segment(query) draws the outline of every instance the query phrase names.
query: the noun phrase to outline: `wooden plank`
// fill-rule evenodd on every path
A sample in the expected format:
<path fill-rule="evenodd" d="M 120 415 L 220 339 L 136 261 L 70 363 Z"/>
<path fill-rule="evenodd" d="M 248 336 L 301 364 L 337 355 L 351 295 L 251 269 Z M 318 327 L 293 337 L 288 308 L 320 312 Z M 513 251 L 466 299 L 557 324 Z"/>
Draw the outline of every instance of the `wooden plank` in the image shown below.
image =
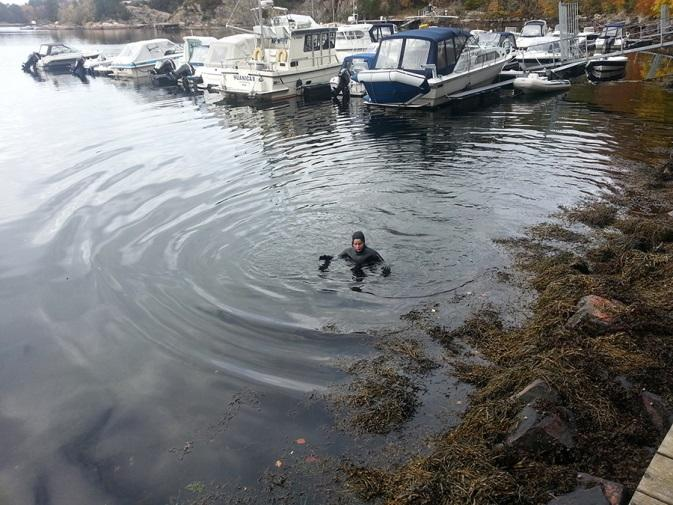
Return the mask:
<path fill-rule="evenodd" d="M 644 494 L 657 499 L 667 504 L 673 505 L 673 459 L 667 457 L 656 453 L 640 483 L 637 490 Z"/>
<path fill-rule="evenodd" d="M 636 491 L 628 505 L 667 505 L 666 503 L 651 497 L 640 492 Z"/>
<path fill-rule="evenodd" d="M 668 457 L 673 459 L 673 426 L 672 426 L 662 443 L 657 452 Z"/>

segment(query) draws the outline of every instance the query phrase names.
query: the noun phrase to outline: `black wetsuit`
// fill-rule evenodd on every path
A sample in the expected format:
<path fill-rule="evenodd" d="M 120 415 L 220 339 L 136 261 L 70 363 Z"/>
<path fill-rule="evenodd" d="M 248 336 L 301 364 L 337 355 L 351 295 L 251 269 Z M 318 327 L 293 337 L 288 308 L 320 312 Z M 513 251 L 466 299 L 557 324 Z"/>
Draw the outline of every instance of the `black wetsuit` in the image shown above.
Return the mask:
<path fill-rule="evenodd" d="M 379 262 L 384 263 L 384 260 L 379 253 L 375 250 L 366 246 L 365 246 L 361 253 L 357 253 L 353 247 L 349 247 L 339 254 L 339 258 L 347 259 L 353 263 L 355 267 L 359 268 L 367 265 L 371 265 Z"/>

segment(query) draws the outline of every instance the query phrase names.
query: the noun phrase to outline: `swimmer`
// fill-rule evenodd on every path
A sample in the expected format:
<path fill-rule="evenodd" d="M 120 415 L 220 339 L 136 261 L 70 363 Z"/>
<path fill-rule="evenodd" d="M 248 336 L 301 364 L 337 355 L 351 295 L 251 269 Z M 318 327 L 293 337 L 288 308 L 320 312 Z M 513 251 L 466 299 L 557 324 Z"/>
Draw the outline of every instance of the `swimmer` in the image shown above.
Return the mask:
<path fill-rule="evenodd" d="M 362 231 L 355 231 L 352 236 L 351 246 L 340 253 L 338 257 L 346 260 L 353 264 L 353 269 L 360 271 L 362 267 L 379 263 L 384 264 L 381 271 L 383 276 L 388 276 L 392 271 L 380 254 L 375 250 L 367 246 L 365 242 L 365 237 Z M 328 268 L 333 257 L 325 255 L 319 258 L 323 263 L 319 268 L 320 271 L 324 271 Z"/>

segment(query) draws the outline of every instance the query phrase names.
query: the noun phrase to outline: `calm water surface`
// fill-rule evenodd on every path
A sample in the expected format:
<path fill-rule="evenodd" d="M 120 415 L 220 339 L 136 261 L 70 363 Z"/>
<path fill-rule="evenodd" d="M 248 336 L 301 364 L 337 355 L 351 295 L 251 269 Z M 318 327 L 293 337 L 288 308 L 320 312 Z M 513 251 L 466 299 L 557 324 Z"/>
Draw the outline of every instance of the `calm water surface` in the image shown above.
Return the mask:
<path fill-rule="evenodd" d="M 564 96 L 512 101 L 458 117 L 443 112 L 382 112 L 353 100 L 349 105 L 293 102 L 265 108 L 213 104 L 152 87 L 97 78 L 84 83 L 69 75 L 26 75 L 19 66 L 41 42 L 56 39 L 84 48 L 118 51 L 121 43 L 154 35 L 137 33 L 0 33 L 0 68 L 2 75 L 0 138 L 0 441 L 0 504 L 162 504 L 180 501 L 180 493 L 189 482 L 253 482 L 293 448 L 294 438 L 305 437 L 319 456 L 340 455 L 348 435 L 330 432 L 331 416 L 319 402 L 306 402 L 309 395 L 345 378 L 337 362 L 368 353 L 366 330 L 394 325 L 402 313 L 427 303 L 444 303 L 453 292 L 494 293 L 493 271 L 508 263 L 508 255 L 492 242 L 542 220 L 558 207 L 608 188 L 612 169 L 666 157 L 673 131 L 673 96 L 656 85 L 640 83 L 638 79 L 670 71 L 670 63 L 642 55 L 631 62 L 627 81 L 594 86 L 581 82 Z M 318 255 L 339 253 L 358 228 L 392 265 L 393 275 L 384 279 L 375 271 L 360 281 L 339 261 L 324 273 L 318 272 Z M 444 324 L 455 325 L 465 310 L 457 307 L 442 312 Z"/>

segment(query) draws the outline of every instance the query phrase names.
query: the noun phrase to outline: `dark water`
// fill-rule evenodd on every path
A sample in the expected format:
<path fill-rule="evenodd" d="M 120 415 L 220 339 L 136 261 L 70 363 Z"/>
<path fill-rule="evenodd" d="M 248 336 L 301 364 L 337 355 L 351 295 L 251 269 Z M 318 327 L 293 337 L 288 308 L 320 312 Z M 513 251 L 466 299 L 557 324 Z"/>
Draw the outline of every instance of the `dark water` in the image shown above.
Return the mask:
<path fill-rule="evenodd" d="M 540 221 L 557 208 L 608 188 L 613 169 L 666 157 L 673 131 L 673 94 L 638 80 L 653 73 L 651 55 L 632 61 L 626 81 L 595 86 L 580 82 L 566 95 L 526 101 L 512 101 L 454 118 L 443 112 L 382 112 L 352 101 L 350 105 L 293 102 L 268 108 L 218 105 L 142 85 L 94 78 L 86 84 L 69 75 L 26 76 L 19 65 L 41 42 L 54 38 L 81 47 L 115 52 L 123 42 L 156 36 L 137 33 L 0 33 L 1 107 L 0 136 L 0 447 L 0 504 L 184 504 L 184 487 L 193 482 L 250 484 L 294 448 L 293 439 L 305 437 L 319 457 L 342 454 L 350 435 L 331 431 L 332 419 L 320 402 L 307 401 L 310 395 L 346 378 L 337 363 L 368 353 L 366 330 L 394 326 L 402 313 L 427 303 L 444 303 L 452 293 L 471 293 L 486 300 L 497 294 L 492 272 L 508 262 L 507 254 L 492 242 Z M 383 279 L 376 271 L 359 281 L 338 261 L 325 274 L 318 273 L 318 255 L 339 253 L 355 229 L 365 230 L 369 242 L 392 264 L 393 276 Z M 443 324 L 452 325 L 465 314 L 462 307 L 442 311 Z M 671 70 L 665 60 L 654 74 Z"/>

